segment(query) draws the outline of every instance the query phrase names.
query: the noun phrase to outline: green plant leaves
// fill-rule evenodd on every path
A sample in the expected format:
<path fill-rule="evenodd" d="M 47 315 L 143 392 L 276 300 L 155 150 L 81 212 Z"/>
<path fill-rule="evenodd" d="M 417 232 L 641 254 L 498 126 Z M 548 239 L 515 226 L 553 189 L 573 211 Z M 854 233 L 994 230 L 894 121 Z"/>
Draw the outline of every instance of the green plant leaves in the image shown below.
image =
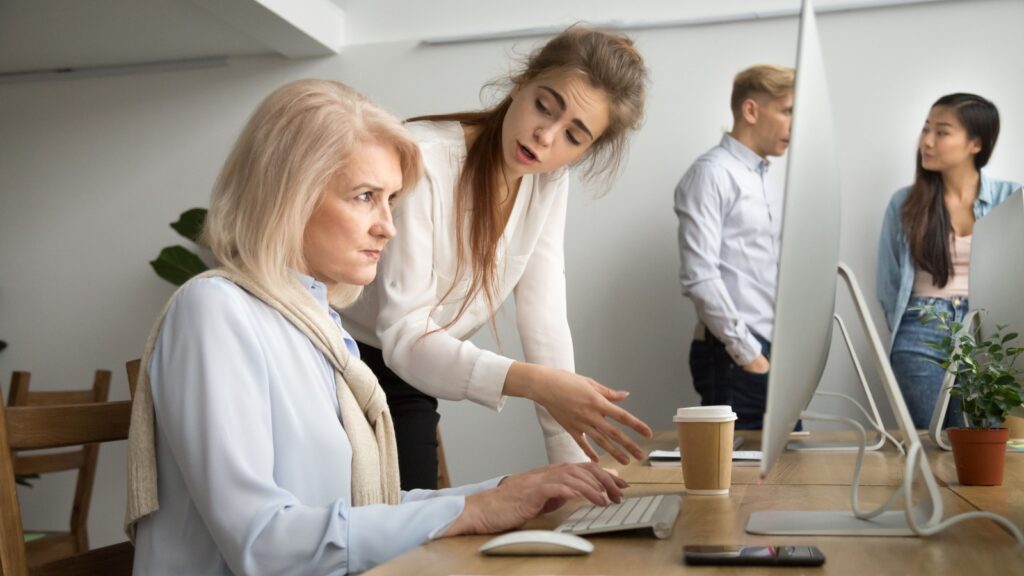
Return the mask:
<path fill-rule="evenodd" d="M 150 261 L 150 265 L 161 278 L 177 286 L 181 285 L 194 276 L 207 270 L 208 266 L 193 252 L 181 245 L 165 247 L 154 261 Z M 192 208 L 182 213 L 177 221 L 170 224 L 173 229 L 181 235 L 195 243 L 199 243 L 199 238 L 201 234 L 207 214 L 207 208 Z"/>
<path fill-rule="evenodd" d="M 961 399 L 964 413 L 971 427 L 997 427 L 1009 411 L 1022 404 L 1022 387 L 1024 383 L 1024 373 L 1014 365 L 1024 349 L 1017 345 L 1018 332 L 1003 334 L 1007 326 L 1001 325 L 987 338 L 981 338 L 975 330 L 953 321 L 947 312 L 938 312 L 931 306 L 917 307 L 921 314 L 921 321 L 927 323 L 936 322 L 935 327 L 948 335 L 936 341 L 928 342 L 929 346 L 943 354 L 945 360 L 937 363 L 948 370 L 952 370 L 957 375 L 949 393 Z"/>
<path fill-rule="evenodd" d="M 200 236 L 207 213 L 207 209 L 203 208 L 193 208 L 182 213 L 178 220 L 169 225 L 176 231 L 184 237 L 198 244 Z"/>
<path fill-rule="evenodd" d="M 178 287 L 192 277 L 208 269 L 207 265 L 196 255 L 181 245 L 174 245 L 163 249 L 155 260 L 149 262 L 158 276 Z"/>

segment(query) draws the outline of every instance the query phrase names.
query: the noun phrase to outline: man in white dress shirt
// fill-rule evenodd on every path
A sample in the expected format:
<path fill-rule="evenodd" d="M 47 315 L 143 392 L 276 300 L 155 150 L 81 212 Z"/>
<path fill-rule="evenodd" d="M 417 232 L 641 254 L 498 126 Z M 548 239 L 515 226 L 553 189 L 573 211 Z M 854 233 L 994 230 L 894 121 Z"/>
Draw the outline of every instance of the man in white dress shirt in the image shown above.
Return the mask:
<path fill-rule="evenodd" d="M 678 238 L 681 258 L 680 281 L 683 294 L 692 300 L 699 317 L 689 358 L 694 385 L 704 405 L 731 405 L 738 415 L 737 429 L 760 429 L 766 400 L 781 221 L 781 191 L 768 179 L 769 157 L 783 155 L 789 143 L 793 101 L 794 71 L 789 68 L 762 64 L 745 69 L 735 77 L 731 100 L 734 125 L 719 144 L 696 160 L 675 188 L 675 210 L 679 220 Z"/>

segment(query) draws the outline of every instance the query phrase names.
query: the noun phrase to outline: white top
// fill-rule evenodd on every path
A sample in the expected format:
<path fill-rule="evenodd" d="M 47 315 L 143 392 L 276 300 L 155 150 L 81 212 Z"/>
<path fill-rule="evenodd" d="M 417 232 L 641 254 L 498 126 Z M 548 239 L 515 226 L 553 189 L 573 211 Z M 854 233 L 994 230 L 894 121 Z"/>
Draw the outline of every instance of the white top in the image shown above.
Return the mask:
<path fill-rule="evenodd" d="M 950 234 L 949 246 L 950 250 L 951 273 L 945 286 L 941 288 L 935 285 L 933 274 L 915 266 L 915 279 L 912 294 L 916 296 L 949 299 L 958 297 L 967 298 L 969 291 L 969 269 L 972 241 L 972 235 L 960 236 Z"/>
<path fill-rule="evenodd" d="M 501 390 L 513 359 L 477 347 L 467 339 L 490 320 L 486 298 L 479 293 L 460 320 L 445 330 L 437 330 L 453 319 L 468 294 L 469 274 L 454 279 L 456 256 L 454 193 L 467 154 L 463 130 L 458 122 L 415 122 L 407 126 L 419 144 L 425 168 L 425 178 L 397 205 L 394 216 L 397 236 L 382 253 L 376 281 L 367 287 L 361 300 L 342 312 L 347 328 L 357 340 L 382 349 L 385 363 L 407 382 L 428 395 L 447 400 L 469 400 L 499 411 L 505 400 Z M 517 325 L 526 362 L 574 371 L 573 345 L 567 318 L 564 267 L 564 235 L 569 177 L 566 169 L 552 173 L 524 176 L 497 252 L 497 297 L 501 302 L 514 293 L 517 312 Z M 563 428 L 539 405 L 536 411 L 543 431 L 549 462 L 585 461 L 585 455 Z M 434 308 L 453 283 L 457 287 L 443 306 Z"/>
<path fill-rule="evenodd" d="M 138 522 L 135 547 L 134 575 L 339 574 L 363 571 L 441 535 L 463 510 L 465 495 L 496 485 L 497 480 L 455 490 L 403 492 L 401 504 L 351 507 L 351 447 L 341 421 L 333 373 L 326 358 L 307 338 L 276 311 L 222 277 L 199 280 L 184 288 L 170 306 L 148 366 L 156 419 L 156 448 L 160 510 Z M 305 276 L 304 283 L 326 309 L 327 303 L 325 286 Z"/>
<path fill-rule="evenodd" d="M 675 210 L 679 220 L 678 239 L 681 259 L 680 280 L 683 294 L 692 300 L 700 319 L 717 339 L 722 342 L 733 361 L 742 366 L 754 361 L 761 352 L 761 346 L 753 332 L 770 341 L 772 337 L 782 215 L 782 193 L 767 175 L 769 162 L 726 133 L 719 144 L 698 158 L 681 179 L 675 191 Z"/>

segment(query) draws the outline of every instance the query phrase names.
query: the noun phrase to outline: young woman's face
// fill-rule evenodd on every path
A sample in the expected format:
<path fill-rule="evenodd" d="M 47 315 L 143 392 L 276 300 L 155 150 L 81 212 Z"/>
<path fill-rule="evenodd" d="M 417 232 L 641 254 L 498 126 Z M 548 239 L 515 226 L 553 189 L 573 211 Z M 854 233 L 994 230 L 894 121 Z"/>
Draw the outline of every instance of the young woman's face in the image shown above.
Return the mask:
<path fill-rule="evenodd" d="M 330 287 L 340 283 L 363 286 L 372 282 L 376 275 L 377 265 L 384 246 L 395 234 L 391 212 L 392 205 L 403 184 L 403 180 L 399 157 L 393 147 L 376 144 L 367 144 L 359 147 L 344 169 L 331 182 L 306 225 L 303 250 L 308 269 L 304 272 Z"/>
<path fill-rule="evenodd" d="M 981 149 L 980 139 L 969 137 L 953 109 L 943 106 L 936 106 L 930 110 L 919 139 L 919 149 L 922 167 L 927 170 L 940 172 L 968 165 L 973 168 L 974 157 Z"/>
<path fill-rule="evenodd" d="M 579 160 L 607 128 L 609 121 L 609 107 L 606 92 L 592 86 L 582 73 L 574 71 L 554 71 L 516 88 L 512 94 L 513 100 L 502 124 L 502 138 L 503 158 L 507 176 L 520 177 L 525 174 L 551 172 Z"/>

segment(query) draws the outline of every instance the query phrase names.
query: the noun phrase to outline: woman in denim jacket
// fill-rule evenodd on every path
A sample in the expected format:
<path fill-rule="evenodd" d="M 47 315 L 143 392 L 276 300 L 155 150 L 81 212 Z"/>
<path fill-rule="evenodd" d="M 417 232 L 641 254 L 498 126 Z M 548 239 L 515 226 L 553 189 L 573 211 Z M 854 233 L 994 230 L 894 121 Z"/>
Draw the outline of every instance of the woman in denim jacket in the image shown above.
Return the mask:
<path fill-rule="evenodd" d="M 932 361 L 943 361 L 942 356 L 927 344 L 947 336 L 934 325 L 923 322 L 917 307 L 929 305 L 961 322 L 968 309 L 968 270 L 973 223 L 1019 188 L 1019 184 L 991 179 L 981 171 L 991 157 L 999 132 L 999 114 L 993 103 L 977 95 L 958 93 L 944 96 L 933 104 L 920 134 L 915 183 L 897 191 L 888 205 L 882 227 L 878 257 L 876 290 L 892 334 L 890 362 L 917 429 L 928 427 L 945 371 Z M 946 425 L 962 425 L 960 402 L 954 398 L 947 413 Z"/>

